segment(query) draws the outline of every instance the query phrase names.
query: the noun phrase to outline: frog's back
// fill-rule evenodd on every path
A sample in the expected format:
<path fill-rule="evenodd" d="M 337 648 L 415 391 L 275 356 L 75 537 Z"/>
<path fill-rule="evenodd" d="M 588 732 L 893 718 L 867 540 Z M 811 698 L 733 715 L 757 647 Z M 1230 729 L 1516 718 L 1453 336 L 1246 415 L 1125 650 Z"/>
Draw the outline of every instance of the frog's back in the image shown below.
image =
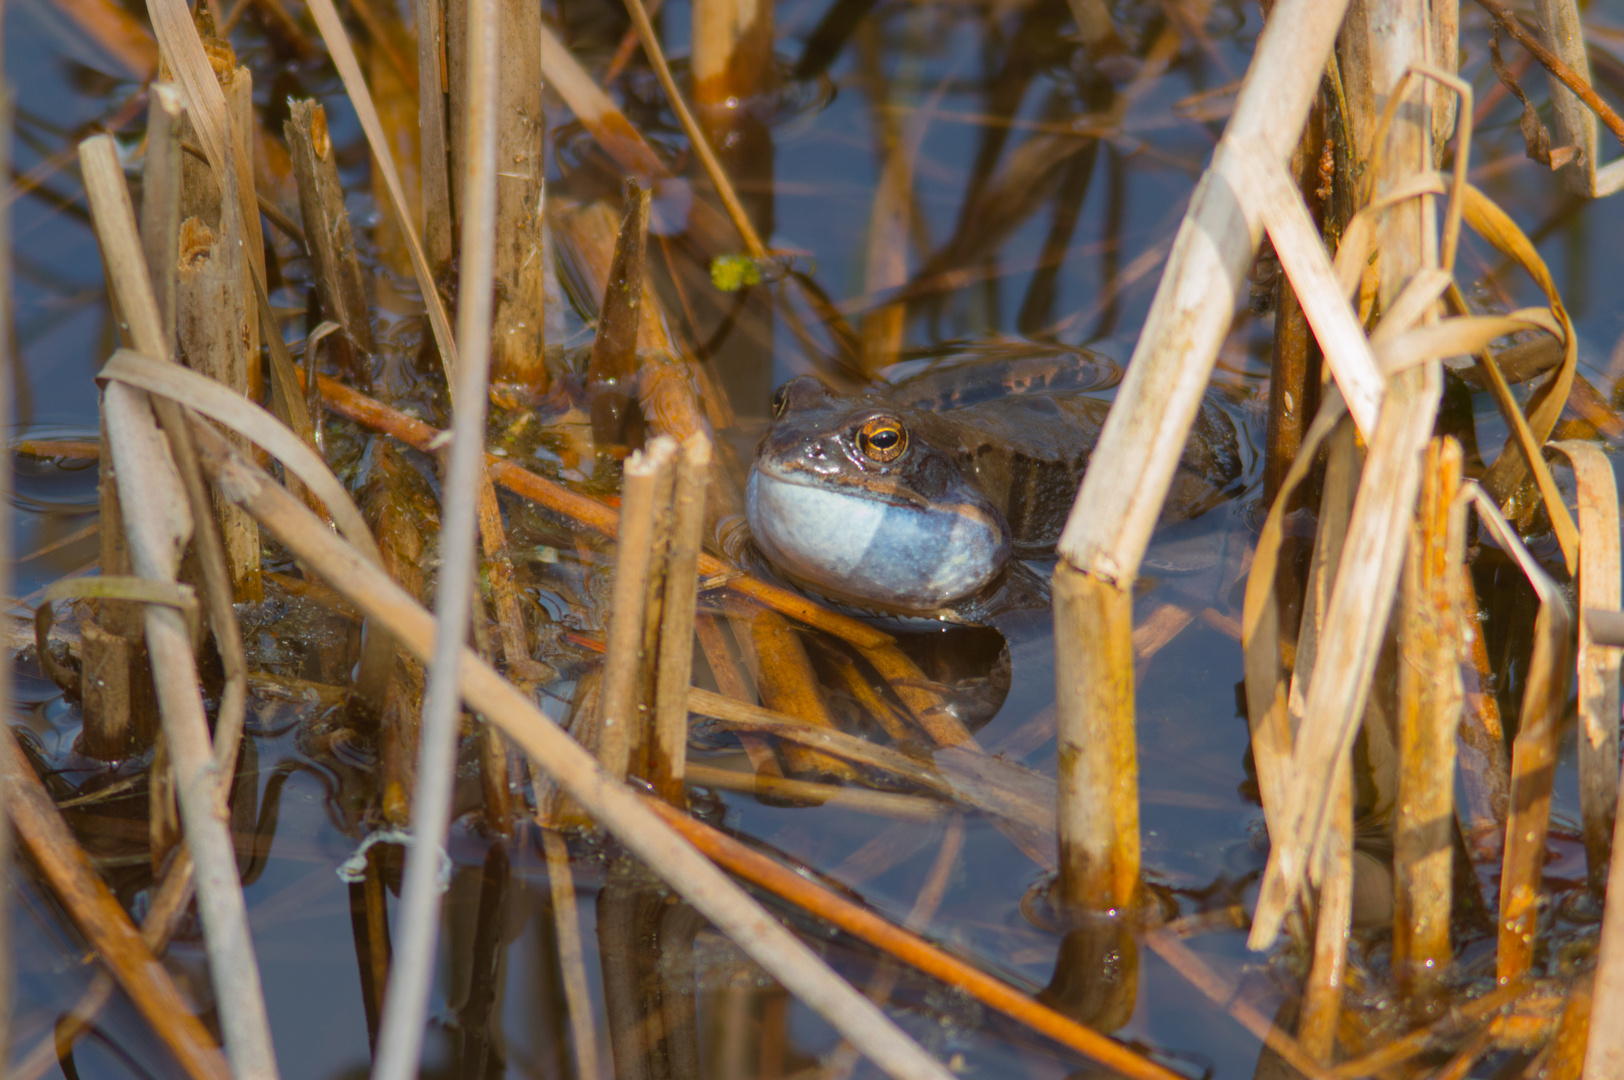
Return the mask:
<path fill-rule="evenodd" d="M 1017 553 L 1032 557 L 1052 549 L 1066 521 L 1111 403 L 1091 393 L 1114 384 L 1116 368 L 1107 360 L 1081 351 L 979 363 L 943 365 L 893 385 L 886 394 L 896 403 L 932 411 L 936 425 L 951 436 L 961 468 L 1005 515 Z M 1193 518 L 1233 496 L 1244 471 L 1235 423 L 1217 404 L 1207 400 L 1199 412 L 1164 508 L 1163 523 Z"/>

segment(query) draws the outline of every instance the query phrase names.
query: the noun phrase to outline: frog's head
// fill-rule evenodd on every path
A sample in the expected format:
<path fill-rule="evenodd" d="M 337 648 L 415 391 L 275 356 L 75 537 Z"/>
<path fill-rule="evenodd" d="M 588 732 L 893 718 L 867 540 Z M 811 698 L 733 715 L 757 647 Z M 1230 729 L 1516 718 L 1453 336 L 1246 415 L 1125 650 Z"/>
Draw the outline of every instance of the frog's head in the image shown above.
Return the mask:
<path fill-rule="evenodd" d="M 815 378 L 802 376 L 781 387 L 773 398 L 774 421 L 757 449 L 747 488 L 747 514 L 753 536 L 764 554 L 784 571 L 835 597 L 901 610 L 927 611 L 951 604 L 980 590 L 997 576 L 1010 555 L 1010 531 L 1000 512 L 962 473 L 952 457 L 953 440 L 931 414 L 895 407 L 879 396 L 841 397 Z"/>

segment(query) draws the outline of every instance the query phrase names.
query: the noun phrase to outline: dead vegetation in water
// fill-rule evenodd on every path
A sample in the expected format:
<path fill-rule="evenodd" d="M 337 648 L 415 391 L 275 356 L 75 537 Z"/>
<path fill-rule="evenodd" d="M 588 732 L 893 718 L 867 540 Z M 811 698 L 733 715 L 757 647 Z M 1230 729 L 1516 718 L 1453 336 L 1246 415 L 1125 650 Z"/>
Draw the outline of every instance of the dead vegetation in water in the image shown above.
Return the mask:
<path fill-rule="evenodd" d="M 879 144 L 863 295 L 839 306 L 772 236 L 770 135 L 759 114 L 733 105 L 777 92 L 772 7 L 743 0 L 696 3 L 690 87 L 680 85 L 641 0 L 628 0 L 631 29 L 698 167 L 676 170 L 532 6 L 416 0 L 414 33 L 392 10 L 311 0 L 306 18 L 261 0 L 266 35 L 332 62 L 363 132 L 381 217 L 370 244 L 392 276 L 364 270 L 323 105 L 297 100 L 280 132 L 267 131 L 228 37 L 243 11 L 150 0 L 151 33 L 110 5 L 75 7 L 81 29 L 148 85 L 138 213 L 112 136 L 84 138 L 76 156 L 123 346 L 106 358 L 100 444 L 30 442 L 15 453 L 100 459 L 98 585 L 55 584 L 28 634 L 42 670 L 80 700 L 83 754 L 106 762 L 149 753 L 151 903 L 138 929 L 62 816 L 74 801 L 30 742 L 5 735 L 0 800 L 26 855 L 107 968 L 61 1028 L 17 1053 L 19 1075 L 45 1075 L 122 987 L 188 1077 L 279 1075 L 248 922 L 234 780 L 248 694 L 274 686 L 333 706 L 332 742 L 365 741 L 379 776 L 349 826 L 375 844 L 347 866 L 375 1075 L 415 1075 L 434 965 L 440 866 L 459 759 L 471 767 L 495 911 L 510 857 L 534 835 L 550 880 L 559 969 L 578 1075 L 599 1072 L 569 846 L 600 830 L 637 858 L 606 871 L 597 919 L 614 1067 L 698 1075 L 699 1041 L 693 996 L 639 951 L 650 935 L 678 950 L 707 922 L 841 1035 L 820 1074 L 847 1075 L 861 1054 L 895 1077 L 948 1073 L 884 1008 L 904 970 L 941 982 L 1101 1069 L 1168 1080 L 1190 1063 L 1109 1036 L 1132 1018 L 1146 948 L 1295 1071 L 1309 1077 L 1462 1076 L 1516 1053 L 1528 1072 L 1603 1080 L 1624 1071 L 1624 1035 L 1591 1021 L 1624 1009 L 1624 904 L 1603 904 L 1599 938 L 1555 947 L 1544 867 L 1564 713 L 1576 686 L 1585 887 L 1604 902 L 1619 794 L 1620 538 L 1613 468 L 1600 439 L 1624 424 L 1578 369 L 1577 332 L 1534 241 L 1470 181 L 1480 103 L 1444 59 L 1459 56 L 1459 11 L 1398 0 L 1275 0 L 1234 103 L 1184 102 L 1183 114 L 1226 121 L 1177 237 L 1061 546 L 1054 582 L 1055 708 L 984 748 L 941 686 L 893 636 L 766 579 L 738 559 L 744 466 L 726 432 L 763 409 L 775 318 L 849 383 L 895 357 L 907 321 L 958 286 L 1051 196 L 1057 207 L 1020 319 L 1023 330 L 1114 319 L 1119 293 L 1160 265 L 1161 252 L 1112 268 L 1091 312 L 1056 313 L 1055 284 L 1101 144 L 1132 131 L 1131 110 L 1185 47 L 1210 47 L 1194 5 L 1173 5 L 1153 33 L 1128 34 L 1096 0 L 1069 5 L 1080 46 L 1126 73 L 1004 153 L 1030 74 L 1009 68 L 957 228 L 934 245 L 913 200 L 930 99 L 904 124 L 868 52 Z M 1140 785 L 1136 691 L 1150 657 L 1198 621 L 1241 640 L 1250 749 L 1271 847 L 1254 906 L 1170 918 L 1142 863 L 1140 807 L 1168 795 Z M 1262 529 L 1228 580 L 1246 580 L 1239 612 L 1163 601 L 1135 626 L 1135 587 L 1165 493 L 1265 235 L 1279 266 Z M 714 826 L 695 788 L 873 815 L 876 865 L 895 865 L 880 819 L 942 824 L 944 838 L 905 927 Z M 1060 958 L 1042 991 L 925 934 L 975 816 L 991 822 L 1045 874 Z M 1489 18 L 1554 73 L 1555 133 L 1525 122 L 1530 152 L 1587 198 L 1616 189 L 1591 110 L 1624 135 L 1590 84 L 1579 20 L 1569 3 L 1542 4 L 1540 29 L 1487 0 Z M 297 675 L 253 670 L 237 621 L 270 592 L 328 637 Z M 1240 924 L 1295 977 L 1288 1005 L 1271 1017 L 1188 939 Z M 624 193 L 547 192 L 541 162 L 553 131 L 538 84 L 563 101 Z M 1501 717 L 1487 635 L 1504 634 L 1477 583 L 1488 566 L 1525 578 L 1523 696 Z M 1391 860 L 1372 860 L 1357 819 L 1356 745 L 1381 738 L 1392 748 Z M 195 894 L 219 1027 L 207 1030 L 159 962 Z M 1494 309 L 1466 300 L 1463 229 L 1526 276 L 1541 303 Z M 1446 378 L 1486 389 L 1511 437 L 1487 464 L 1445 410 Z M 794 932 L 827 924 L 884 959 L 862 993 Z M 509 533 L 545 537 L 572 626 L 541 610 Z M 1359 890 L 1392 932 L 1385 971 L 1350 950 Z M 305 260 L 310 296 L 302 340 L 286 343 L 288 264 Z M 557 343 L 565 290 L 594 324 L 585 357 Z M 380 336 L 380 311 L 426 323 L 415 357 Z M 691 735 L 736 742 L 739 769 L 687 757 Z M 810 41 L 838 49 L 859 23 L 839 0 Z M 1018 763 L 1053 727 L 1058 779 Z M 543 710 L 564 665 L 576 672 L 566 710 Z M 785 1055 L 782 1009 L 753 1049 Z M 511 447 L 545 448 L 552 476 L 520 465 Z M 1305 551 L 1287 524 L 1307 506 L 1316 524 Z M 1520 75 L 1496 56 L 1495 74 L 1526 103 Z M 475 957 L 495 978 L 491 922 Z M 686 905 L 670 916 L 649 871 Z M 66 155 L 16 187 L 37 191 Z M 404 890 L 393 927 L 384 893 Z"/>

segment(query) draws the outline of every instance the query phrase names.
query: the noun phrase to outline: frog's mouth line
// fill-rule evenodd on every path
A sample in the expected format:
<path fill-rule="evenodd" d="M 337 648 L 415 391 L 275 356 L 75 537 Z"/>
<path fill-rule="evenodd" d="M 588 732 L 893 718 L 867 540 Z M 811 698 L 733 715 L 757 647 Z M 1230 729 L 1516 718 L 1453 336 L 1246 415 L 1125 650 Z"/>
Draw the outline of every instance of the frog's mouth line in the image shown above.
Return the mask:
<path fill-rule="evenodd" d="M 891 481 L 887 488 L 878 488 L 864 480 L 837 473 L 820 473 L 796 464 L 758 461 L 752 464 L 752 469 L 775 481 L 816 490 L 842 489 L 840 493 L 853 497 L 864 498 L 902 508 L 919 510 L 946 509 L 934 505 L 930 500 Z"/>

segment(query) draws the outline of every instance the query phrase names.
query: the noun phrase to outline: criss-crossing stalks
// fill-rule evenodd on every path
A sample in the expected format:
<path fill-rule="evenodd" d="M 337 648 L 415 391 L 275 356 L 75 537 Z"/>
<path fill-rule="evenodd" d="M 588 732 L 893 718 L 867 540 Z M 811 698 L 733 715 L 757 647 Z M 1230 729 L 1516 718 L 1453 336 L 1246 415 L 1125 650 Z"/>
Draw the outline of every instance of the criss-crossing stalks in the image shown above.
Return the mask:
<path fill-rule="evenodd" d="M 472 832 L 486 839 L 467 999 L 456 1006 L 469 1071 L 486 1068 L 515 863 L 547 874 L 551 949 L 577 1073 L 601 1072 L 581 890 L 605 863 L 596 923 L 614 1071 L 698 1073 L 701 1015 L 722 1015 L 715 1059 L 779 1067 L 788 1035 L 780 997 L 753 1031 L 727 993 L 702 1006 L 692 966 L 707 921 L 843 1040 L 819 1067 L 845 1077 L 863 1055 L 890 1076 L 944 1080 L 953 1069 L 890 1014 L 917 1007 L 912 978 L 944 984 L 1077 1059 L 1137 1080 L 1171 1080 L 1170 1056 L 1112 1037 L 1142 1000 L 1141 950 L 1303 1077 L 1343 1080 L 1421 1070 L 1456 1080 L 1513 1047 L 1559 1080 L 1612 1080 L 1623 1067 L 1624 904 L 1606 902 L 1609 874 L 1624 873 L 1619 752 L 1624 613 L 1616 479 L 1604 438 L 1624 425 L 1580 369 L 1580 336 L 1538 240 L 1489 196 L 1474 133 L 1496 127 L 1457 65 L 1466 28 L 1451 0 L 1274 0 L 1238 90 L 1201 92 L 1178 105 L 1224 126 L 1168 248 L 1123 255 L 1124 164 L 1146 99 L 1185 50 L 1223 61 L 1200 5 L 1167 4 L 1147 30 L 1099 0 L 997 7 L 984 20 L 1011 49 L 991 76 L 978 160 L 951 236 L 932 238 L 933 125 L 958 120 L 955 74 L 912 84 L 882 64 L 875 4 L 837 0 L 809 36 L 796 76 L 820 74 L 853 41 L 877 134 L 863 297 L 833 300 L 773 223 L 771 114 L 794 100 L 774 62 L 774 12 L 767 0 L 698 0 L 687 86 L 643 0 L 624 0 L 632 30 L 602 79 L 551 8 L 499 0 L 413 0 L 414 31 L 377 3 L 263 4 L 265 27 L 302 58 L 325 49 L 362 133 L 346 150 L 326 126 L 334 101 L 291 100 L 281 132 L 264 130 L 250 71 L 228 41 L 247 7 L 147 0 L 151 33 L 113 6 L 70 4 L 72 19 L 147 90 L 107 122 L 113 133 L 146 111 L 144 142 L 94 134 L 76 148 L 89 213 L 53 195 L 95 231 L 119 339 L 103 354 L 100 440 L 28 439 L 15 453 L 100 464 L 100 575 L 42 586 L 28 641 L 44 674 L 80 700 L 85 758 L 146 761 L 147 820 L 139 830 L 155 884 L 138 928 L 64 811 L 63 773 L 28 732 L 0 733 L 0 808 L 33 866 L 105 967 L 67 1019 L 20 1058 L 19 1076 L 45 1076 L 121 989 L 188 1078 L 279 1075 L 245 900 L 269 845 L 232 790 L 255 688 L 314 695 L 345 739 L 375 748 L 377 788 L 362 808 L 328 800 L 362 850 L 346 866 L 375 1078 L 416 1076 L 425 1056 L 458 769 L 478 771 Z M 1048 592 L 1022 576 L 1029 606 L 1052 603 L 1054 704 L 988 740 L 908 632 L 784 584 L 747 543 L 745 438 L 765 416 L 777 318 L 817 370 L 850 389 L 883 371 L 948 289 L 984 282 L 996 313 L 999 249 L 1051 201 L 1055 210 L 1017 324 L 1034 338 L 1115 326 L 1140 275 L 1162 275 L 1065 523 Z M 1232 638 L 1268 855 L 1248 923 L 1238 888 L 1193 914 L 1143 845 L 1147 805 L 1197 806 L 1156 778 L 1139 713 L 1147 676 L 1192 626 Z M 1233 330 L 1240 287 L 1276 263 L 1274 340 L 1258 524 L 1200 580 L 1142 602 L 1146 559 Z M 1479 4 L 1552 78 L 1557 147 L 1528 106 L 1529 152 L 1587 198 L 1618 187 L 1624 164 L 1598 165 L 1598 124 L 1624 128 L 1592 83 L 1576 4 L 1540 0 L 1537 26 L 1495 0 Z M 1055 975 L 1046 990 L 968 939 L 931 940 L 972 866 L 977 815 L 1042 876 L 1025 913 L 1055 937 Z M 1549 853 L 1570 678 L 1575 686 L 1582 887 L 1603 903 L 1594 963 L 1553 927 Z M 716 823 L 715 792 L 844 815 L 873 832 L 834 873 Z M 345 647 L 317 649 L 299 676 L 254 670 L 239 625 L 289 598 Z M 1220 923 L 1302 980 L 1273 1018 L 1226 963 L 1184 941 Z M 1101 243 L 1102 290 L 1077 311 L 1059 314 L 1059 270 L 1095 186 L 1117 210 Z M 221 1045 L 160 960 L 196 898 Z M 905 925 L 850 890 L 898 866 L 943 835 Z M 1025 116 L 1027 49 L 1056 38 L 1085 60 L 1036 121 Z M 1507 436 L 1490 461 L 1451 407 L 1461 383 L 1481 392 Z M 351 221 L 344 179 L 365 156 L 384 221 Z M 1478 280 L 1484 253 L 1527 278 L 1526 307 Z M 652 71 L 660 102 L 631 100 L 631 34 Z M 0 212 L 0 327 L 11 340 L 8 219 Z M 29 170 L 17 190 L 40 193 L 71 151 Z M 284 339 L 288 299 L 304 290 L 305 338 Z M 398 918 L 388 925 L 395 845 L 406 850 Z M 1526 106 L 1519 65 L 1495 55 L 1495 73 Z M 671 132 L 636 127 L 661 101 L 675 114 Z M 0 503 L 0 574 L 9 569 L 10 499 Z M 1023 760 L 1053 734 L 1055 774 Z M 563 192 L 547 193 L 548 160 L 569 159 Z M 124 173 L 140 162 L 139 221 Z M 1518 596 L 1508 616 L 1482 588 Z M 1372 1025 L 1368 1001 L 1401 1003 Z"/>

